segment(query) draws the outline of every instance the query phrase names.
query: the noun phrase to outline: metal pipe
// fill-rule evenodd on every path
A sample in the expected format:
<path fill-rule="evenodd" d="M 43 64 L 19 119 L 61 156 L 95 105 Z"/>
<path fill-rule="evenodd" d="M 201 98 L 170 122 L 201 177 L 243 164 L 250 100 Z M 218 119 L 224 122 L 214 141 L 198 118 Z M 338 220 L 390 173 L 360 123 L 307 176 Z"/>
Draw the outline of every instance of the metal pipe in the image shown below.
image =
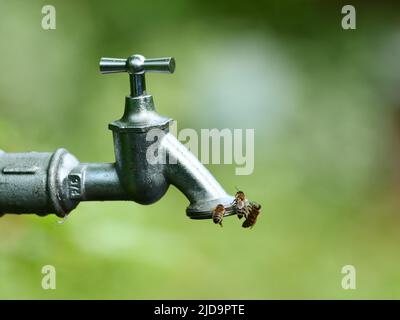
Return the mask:
<path fill-rule="evenodd" d="M 68 181 L 70 193 L 70 197 L 80 201 L 106 201 L 127 200 L 131 200 L 129 196 L 122 187 L 118 175 L 116 171 L 116 167 L 114 163 L 82 163 L 73 169 L 68 176 Z"/>
<path fill-rule="evenodd" d="M 168 188 L 169 184 L 176 186 L 190 200 L 190 205 L 187 209 L 188 216 L 195 219 L 209 218 L 212 210 L 217 204 L 224 204 L 228 209 L 227 215 L 233 213 L 228 210 L 233 198 L 229 196 L 211 174 L 197 159 L 192 153 L 188 150 L 170 133 L 166 133 L 159 143 L 159 152 L 165 152 L 169 159 L 169 163 L 152 166 L 146 163 L 142 157 L 143 153 L 131 153 L 137 156 L 129 159 L 128 166 L 133 166 L 129 172 L 123 166 L 119 176 L 117 166 L 113 163 L 79 163 L 77 159 L 64 149 L 60 149 L 53 153 L 39 153 L 35 152 L 21 153 L 8 153 L 0 152 L 0 207 L 2 213 L 34 213 L 40 215 L 55 213 L 62 218 L 76 207 L 81 201 L 102 201 L 131 200 L 144 204 L 150 204 L 161 198 Z M 120 181 L 120 176 L 126 178 Z"/>
<path fill-rule="evenodd" d="M 77 206 L 78 202 L 71 198 L 64 192 L 66 179 L 70 171 L 79 163 L 78 160 L 64 149 L 59 149 L 53 153 L 40 153 L 36 152 L 20 153 L 0 153 L 0 212 L 5 213 L 34 213 L 41 215 L 52 213 L 62 216 L 74 209 Z"/>

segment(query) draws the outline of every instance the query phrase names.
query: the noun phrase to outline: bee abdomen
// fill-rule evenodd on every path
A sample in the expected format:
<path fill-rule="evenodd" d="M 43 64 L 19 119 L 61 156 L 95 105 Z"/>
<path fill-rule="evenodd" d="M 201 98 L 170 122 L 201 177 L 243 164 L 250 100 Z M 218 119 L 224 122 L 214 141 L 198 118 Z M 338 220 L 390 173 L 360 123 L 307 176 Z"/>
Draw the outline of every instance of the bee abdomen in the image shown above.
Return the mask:
<path fill-rule="evenodd" d="M 251 204 L 249 210 L 249 212 L 245 220 L 242 225 L 243 228 L 248 228 L 248 227 L 252 228 L 255 224 L 257 220 L 257 218 L 260 212 L 261 206 L 258 204 Z"/>
<path fill-rule="evenodd" d="M 243 228 L 247 228 L 251 226 L 252 225 L 249 220 L 250 219 L 246 219 L 243 223 L 242 226 Z"/>
<path fill-rule="evenodd" d="M 243 222 L 242 227 L 246 228 L 250 227 L 254 225 L 256 221 L 255 217 L 249 216 L 248 216 L 246 220 Z"/>
<path fill-rule="evenodd" d="M 222 221 L 224 217 L 225 211 L 225 209 L 223 205 L 221 204 L 219 204 L 213 211 L 212 219 L 215 224 L 219 224 L 222 228 Z"/>
<path fill-rule="evenodd" d="M 220 215 L 215 216 L 213 218 L 213 222 L 216 223 L 220 223 L 222 220 L 222 216 Z"/>

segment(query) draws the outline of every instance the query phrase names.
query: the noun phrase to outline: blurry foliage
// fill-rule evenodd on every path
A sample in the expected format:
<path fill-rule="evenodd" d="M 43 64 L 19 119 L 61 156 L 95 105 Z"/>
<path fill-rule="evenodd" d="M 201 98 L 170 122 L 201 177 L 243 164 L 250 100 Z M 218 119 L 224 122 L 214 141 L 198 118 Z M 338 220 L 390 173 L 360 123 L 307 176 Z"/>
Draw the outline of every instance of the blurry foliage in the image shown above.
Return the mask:
<path fill-rule="evenodd" d="M 129 82 L 126 75 L 101 76 L 97 70 L 100 56 L 124 57 L 137 52 L 152 57 L 171 55 L 177 59 L 177 70 L 173 76 L 148 75 L 147 86 L 154 97 L 159 112 L 177 119 L 179 128 L 256 128 L 256 170 L 252 176 L 234 176 L 233 165 L 208 166 L 228 192 L 234 193 L 236 185 L 263 205 L 263 213 L 253 231 L 243 230 L 235 217 L 227 219 L 222 230 L 208 221 L 192 221 L 185 217 L 184 210 L 188 202 L 173 186 L 162 200 L 150 207 L 131 203 L 82 203 L 62 225 L 54 215 L 46 217 L 5 215 L 0 221 L 0 298 L 399 298 L 400 284 L 398 245 L 400 223 L 398 202 L 400 153 L 399 132 L 400 32 L 398 3 L 352 1 L 357 10 L 357 31 L 344 31 L 340 28 L 342 2 L 312 1 L 217 2 L 213 1 L 50 1 L 57 9 L 57 30 L 41 30 L 41 8 L 47 1 L 10 1 L 0 0 L 0 147 L 8 152 L 51 151 L 63 146 L 83 161 L 113 161 L 112 137 L 106 125 L 121 116 Z M 51 264 L 57 268 L 57 291 L 41 290 L 41 266 Z M 357 270 L 357 291 L 341 290 L 341 266 L 353 264 Z"/>

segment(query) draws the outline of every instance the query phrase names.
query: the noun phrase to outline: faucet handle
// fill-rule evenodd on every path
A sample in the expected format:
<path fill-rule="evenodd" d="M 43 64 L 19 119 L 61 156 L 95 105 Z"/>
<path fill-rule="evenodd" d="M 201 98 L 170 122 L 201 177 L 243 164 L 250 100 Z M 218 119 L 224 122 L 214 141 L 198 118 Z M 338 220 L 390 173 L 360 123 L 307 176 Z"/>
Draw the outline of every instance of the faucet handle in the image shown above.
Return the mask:
<path fill-rule="evenodd" d="M 141 74 L 145 72 L 154 72 L 169 73 L 173 73 L 175 69 L 175 59 L 171 57 L 147 59 L 141 55 L 133 55 L 126 59 L 114 58 L 100 58 L 100 71 L 102 74 L 113 73 L 126 72 L 132 74 Z"/>
<path fill-rule="evenodd" d="M 113 58 L 106 58 L 102 57 L 100 60 L 100 71 L 102 74 L 115 73 L 123 72 L 127 72 L 127 59 Z"/>
<path fill-rule="evenodd" d="M 144 74 L 148 72 L 173 73 L 175 69 L 175 59 L 171 57 L 148 59 L 141 55 L 133 55 L 126 59 L 116 58 L 100 58 L 100 72 L 103 74 L 125 72 L 129 73 L 130 77 L 131 93 L 132 98 L 145 94 L 146 87 Z"/>

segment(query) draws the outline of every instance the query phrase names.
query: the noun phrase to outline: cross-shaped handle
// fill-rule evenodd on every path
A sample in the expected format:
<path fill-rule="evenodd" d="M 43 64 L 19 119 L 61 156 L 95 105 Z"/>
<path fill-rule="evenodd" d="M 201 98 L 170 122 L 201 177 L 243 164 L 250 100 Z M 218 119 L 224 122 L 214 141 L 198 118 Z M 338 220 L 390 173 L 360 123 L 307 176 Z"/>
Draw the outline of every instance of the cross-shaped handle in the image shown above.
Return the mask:
<path fill-rule="evenodd" d="M 100 72 L 103 74 L 125 72 L 129 73 L 131 86 L 131 96 L 136 97 L 145 94 L 146 87 L 144 74 L 148 72 L 173 73 L 175 69 L 175 59 L 171 57 L 148 59 L 141 55 L 133 55 L 126 59 L 116 58 L 100 58 Z"/>

